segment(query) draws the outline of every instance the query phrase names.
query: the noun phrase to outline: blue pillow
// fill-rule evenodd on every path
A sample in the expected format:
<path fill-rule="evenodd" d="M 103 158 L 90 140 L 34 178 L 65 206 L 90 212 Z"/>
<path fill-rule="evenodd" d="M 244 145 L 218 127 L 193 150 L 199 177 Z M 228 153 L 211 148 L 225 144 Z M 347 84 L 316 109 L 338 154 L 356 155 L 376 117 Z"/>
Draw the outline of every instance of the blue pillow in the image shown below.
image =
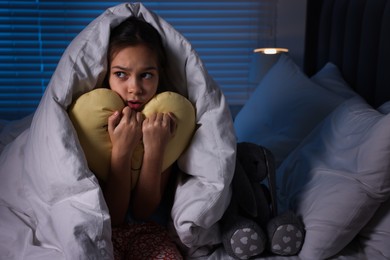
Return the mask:
<path fill-rule="evenodd" d="M 356 96 L 357 94 L 348 84 L 344 79 L 339 69 L 334 63 L 328 62 L 324 67 L 313 76 L 312 75 L 311 80 L 323 87 L 342 97 L 346 98 L 350 98 Z"/>
<path fill-rule="evenodd" d="M 321 121 L 342 102 L 346 99 L 324 88 L 310 80 L 292 60 L 286 55 L 282 55 L 277 63 L 270 69 L 236 117 L 234 123 L 238 142 L 252 142 L 267 148 L 274 154 L 276 166 L 279 166 L 287 156 L 312 130 Z"/>

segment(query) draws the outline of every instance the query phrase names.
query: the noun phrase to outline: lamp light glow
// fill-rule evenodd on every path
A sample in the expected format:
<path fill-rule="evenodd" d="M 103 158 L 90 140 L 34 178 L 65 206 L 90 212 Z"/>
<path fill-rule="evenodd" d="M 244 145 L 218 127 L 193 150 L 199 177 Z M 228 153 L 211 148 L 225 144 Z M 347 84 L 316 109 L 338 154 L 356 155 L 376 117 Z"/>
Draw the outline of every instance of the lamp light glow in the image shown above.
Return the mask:
<path fill-rule="evenodd" d="M 264 54 L 272 54 L 283 53 L 281 52 L 287 53 L 288 51 L 288 49 L 286 48 L 257 48 L 259 49 L 255 49 L 254 52 L 259 53 L 257 52 Z"/>

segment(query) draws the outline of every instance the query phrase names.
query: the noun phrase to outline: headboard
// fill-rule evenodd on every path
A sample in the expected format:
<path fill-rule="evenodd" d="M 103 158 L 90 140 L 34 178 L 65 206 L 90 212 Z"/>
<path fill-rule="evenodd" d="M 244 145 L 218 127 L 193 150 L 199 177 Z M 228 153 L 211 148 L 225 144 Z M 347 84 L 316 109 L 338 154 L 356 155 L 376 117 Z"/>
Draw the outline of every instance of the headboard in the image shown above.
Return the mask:
<path fill-rule="evenodd" d="M 372 105 L 376 107 L 390 99 L 390 0 L 307 0 L 307 12 L 304 69 L 308 75 L 312 75 L 328 61 L 332 62 L 338 66 L 344 78 L 349 84 L 354 89 Z"/>

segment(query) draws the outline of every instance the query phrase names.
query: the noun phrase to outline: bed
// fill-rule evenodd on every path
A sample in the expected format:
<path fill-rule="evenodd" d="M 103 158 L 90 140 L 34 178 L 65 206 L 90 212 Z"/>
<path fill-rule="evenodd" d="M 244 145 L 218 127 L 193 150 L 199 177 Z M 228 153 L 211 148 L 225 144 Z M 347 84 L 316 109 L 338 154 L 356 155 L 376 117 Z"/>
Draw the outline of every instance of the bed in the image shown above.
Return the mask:
<path fill-rule="evenodd" d="M 264 254 L 255 259 L 389 259 L 390 217 L 390 115 L 390 49 L 390 0 L 308 0 L 304 73 L 289 56 L 283 55 L 262 80 L 248 101 L 238 113 L 233 122 L 227 105 L 217 85 L 208 74 L 198 56 L 187 41 L 168 24 L 141 4 L 123 4 L 109 9 L 88 26 L 71 44 L 65 52 L 35 114 L 17 121 L 2 124 L 0 170 L 0 258 L 13 259 L 70 259 L 112 259 L 109 214 L 97 181 L 89 169 L 72 125 L 67 115 L 67 109 L 74 99 L 99 85 L 105 74 L 105 53 L 109 29 L 130 15 L 141 16 L 160 31 L 174 65 L 171 69 L 173 84 L 180 87 L 176 90 L 189 99 L 196 107 L 198 129 L 193 139 L 194 145 L 179 158 L 178 164 L 187 174 L 179 179 L 171 214 L 173 230 L 188 259 L 231 259 L 220 245 L 220 228 L 218 223 L 230 201 L 231 191 L 229 186 L 233 175 L 236 141 L 249 141 L 268 147 L 274 154 L 277 167 L 277 193 L 279 213 L 291 209 L 303 220 L 306 233 L 305 242 L 298 256 L 284 257 Z"/>
<path fill-rule="evenodd" d="M 243 108 L 237 114 L 234 124 L 238 140 L 261 144 L 274 152 L 277 168 L 277 193 L 280 212 L 290 209 L 302 218 L 306 232 L 304 244 L 298 256 L 283 257 L 264 255 L 256 259 L 389 259 L 390 216 L 389 189 L 390 170 L 389 165 L 390 138 L 389 134 L 390 66 L 390 1 L 337 0 L 307 0 L 307 11 L 304 67 L 302 71 L 288 56 L 283 55 L 268 72 Z M 225 259 L 226 254 L 222 250 L 215 253 L 215 259 Z"/>

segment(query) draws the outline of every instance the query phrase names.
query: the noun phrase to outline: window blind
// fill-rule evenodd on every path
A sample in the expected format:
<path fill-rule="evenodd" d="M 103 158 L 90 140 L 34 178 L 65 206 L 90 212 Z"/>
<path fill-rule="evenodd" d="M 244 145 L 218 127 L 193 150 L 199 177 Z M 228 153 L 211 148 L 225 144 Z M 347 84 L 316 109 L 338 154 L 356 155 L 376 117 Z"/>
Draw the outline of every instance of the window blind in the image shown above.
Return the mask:
<path fill-rule="evenodd" d="M 32 113 L 36 108 L 47 85 L 63 52 L 72 39 L 89 23 L 108 8 L 123 2 L 120 1 L 58 1 L 40 0 L 20 1 L 16 0 L 8 1 L 0 1 L 0 119 L 17 119 Z M 207 69 L 220 86 L 230 105 L 240 105 L 245 103 L 253 89 L 254 85 L 249 79 L 249 73 L 253 56 L 253 49 L 260 47 L 272 45 L 274 41 L 275 0 L 248 0 L 238 1 L 234 0 L 162 1 L 140 1 L 148 8 L 154 11 L 172 25 L 188 39 L 199 54 Z"/>

